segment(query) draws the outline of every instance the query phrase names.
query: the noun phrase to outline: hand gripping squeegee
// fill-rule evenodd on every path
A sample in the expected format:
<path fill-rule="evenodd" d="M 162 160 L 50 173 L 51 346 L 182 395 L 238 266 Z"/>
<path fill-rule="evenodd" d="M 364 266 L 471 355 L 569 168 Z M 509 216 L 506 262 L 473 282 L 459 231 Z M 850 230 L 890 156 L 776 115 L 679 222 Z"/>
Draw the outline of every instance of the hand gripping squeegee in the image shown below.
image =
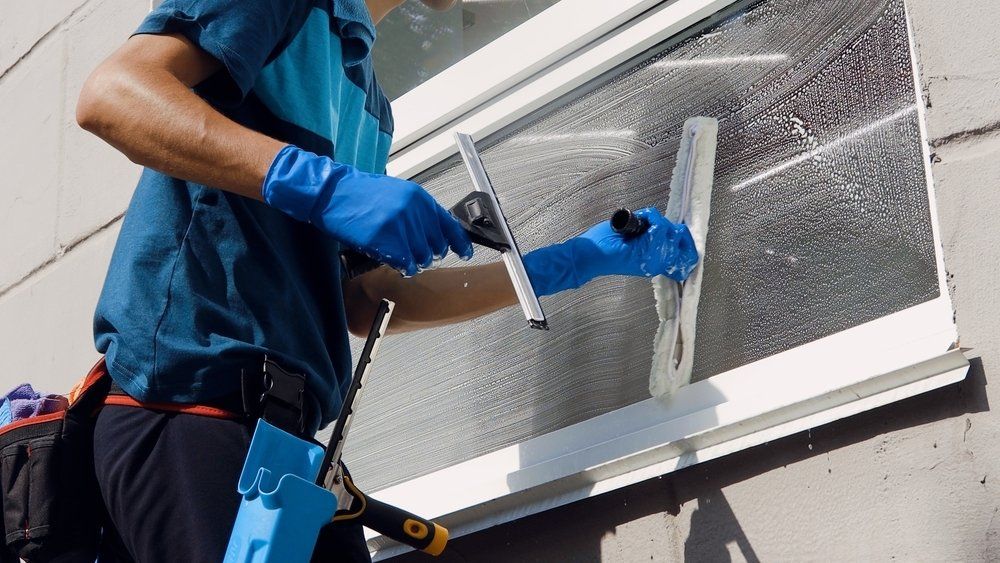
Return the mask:
<path fill-rule="evenodd" d="M 393 307 L 393 302 L 382 300 L 357 365 L 351 384 L 327 447 L 303 439 L 282 430 L 262 419 L 258 421 L 237 488 L 242 498 L 225 556 L 224 563 L 299 563 L 336 558 L 337 554 L 314 553 L 321 528 L 331 522 L 349 521 L 363 525 L 395 540 L 433 555 L 441 554 L 448 540 L 448 531 L 437 524 L 368 496 L 356 487 L 340 462 L 343 446 L 382 336 L 386 331 Z"/>
<path fill-rule="evenodd" d="M 547 320 L 525 269 L 521 254 L 501 208 L 495 191 L 483 165 L 471 136 L 463 133 L 454 133 L 458 148 L 475 190 L 454 205 L 450 210 L 474 243 L 499 251 L 526 319 L 532 328 L 548 330 Z M 378 267 L 379 263 L 354 251 L 344 251 L 341 256 L 344 269 L 350 279 Z"/>
<path fill-rule="evenodd" d="M 689 383 L 693 364 L 696 319 L 701 286 L 713 182 L 718 126 L 716 118 L 692 117 L 685 122 L 670 186 L 670 192 L 665 216 L 669 221 L 686 224 L 694 240 L 700 260 L 685 282 L 679 283 L 664 276 L 658 276 L 652 281 L 660 323 L 655 338 L 649 389 L 653 397 L 668 397 L 682 385 Z"/>

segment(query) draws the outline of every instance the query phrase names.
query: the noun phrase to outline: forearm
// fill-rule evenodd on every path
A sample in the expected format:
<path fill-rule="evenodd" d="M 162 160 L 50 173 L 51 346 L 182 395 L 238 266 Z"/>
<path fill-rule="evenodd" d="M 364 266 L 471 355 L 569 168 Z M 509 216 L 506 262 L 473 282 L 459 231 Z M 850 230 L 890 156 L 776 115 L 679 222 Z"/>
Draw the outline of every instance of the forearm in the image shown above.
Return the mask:
<path fill-rule="evenodd" d="M 345 283 L 345 301 L 352 332 L 358 335 L 366 334 L 377 304 L 382 297 L 396 302 L 390 328 L 393 333 L 436 327 L 472 319 L 515 304 L 517 297 L 503 264 L 498 262 L 486 265 L 429 270 L 411 278 L 404 278 L 390 268 L 382 267 Z"/>
<path fill-rule="evenodd" d="M 228 119 L 191 91 L 185 81 L 195 84 L 218 68 L 187 64 L 175 70 L 160 60 L 147 63 L 134 37 L 99 67 L 87 81 L 78 105 L 78 120 L 81 125 L 121 151 L 132 161 L 172 176 L 259 199 L 262 184 L 271 162 L 284 143 L 244 127 Z M 184 41 L 178 37 L 144 38 L 145 42 Z"/>

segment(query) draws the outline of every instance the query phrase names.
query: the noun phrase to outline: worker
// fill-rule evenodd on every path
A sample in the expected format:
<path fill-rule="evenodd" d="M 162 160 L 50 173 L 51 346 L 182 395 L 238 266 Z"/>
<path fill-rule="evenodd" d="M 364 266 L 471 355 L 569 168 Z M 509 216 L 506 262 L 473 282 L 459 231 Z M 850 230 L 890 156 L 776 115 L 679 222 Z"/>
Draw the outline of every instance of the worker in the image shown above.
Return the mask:
<path fill-rule="evenodd" d="M 239 405 L 245 377 L 259 375 L 265 354 L 287 371 L 306 375 L 302 433 L 310 435 L 336 418 L 352 374 L 348 334 L 365 335 L 381 297 L 396 302 L 390 334 L 468 320 L 515 304 L 517 297 L 501 262 L 472 267 L 431 269 L 436 260 L 452 253 L 468 259 L 475 250 L 460 225 L 420 184 L 384 175 L 393 127 L 391 109 L 374 76 L 371 54 L 376 24 L 403 0 L 166 0 L 152 10 L 129 39 L 95 69 L 84 85 L 77 107 L 77 122 L 144 168 L 125 216 L 95 315 L 95 343 L 117 388 L 140 406 L 106 406 L 97 418 L 94 440 L 95 467 L 109 519 L 102 546 L 102 561 L 221 561 L 241 499 L 235 490 L 253 427 L 244 420 L 180 413 L 166 405 Z M 603 222 L 573 239 L 528 253 L 523 261 L 539 296 L 575 288 L 602 274 L 685 277 L 698 258 L 689 233 L 650 208 L 637 212 L 652 224 L 646 234 L 626 240 Z M 326 526 L 315 549 L 315 560 L 369 560 L 360 525 Z M 347 248 L 373 258 L 385 266 L 350 280 L 343 276 L 338 255 Z M 434 9 L 449 9 L 455 0 L 421 0 Z"/>

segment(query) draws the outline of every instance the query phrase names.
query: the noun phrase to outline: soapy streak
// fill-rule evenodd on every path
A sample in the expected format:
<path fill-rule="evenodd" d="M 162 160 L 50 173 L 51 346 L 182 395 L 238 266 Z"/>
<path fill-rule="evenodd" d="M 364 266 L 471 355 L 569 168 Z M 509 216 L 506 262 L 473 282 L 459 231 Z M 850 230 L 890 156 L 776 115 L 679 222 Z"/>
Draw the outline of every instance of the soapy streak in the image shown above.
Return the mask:
<path fill-rule="evenodd" d="M 686 60 L 662 60 L 650 65 L 655 68 L 685 68 L 705 66 L 734 66 L 743 64 L 762 63 L 774 63 L 786 61 L 790 56 L 786 54 L 762 54 L 737 57 L 726 57 L 706 58 Z"/>
<path fill-rule="evenodd" d="M 766 171 L 754 176 L 735 185 L 730 188 L 732 192 L 736 192 L 744 188 L 770 178 L 792 167 L 815 157 L 826 151 L 840 146 L 847 142 L 862 136 L 917 111 L 917 107 L 912 105 L 885 118 L 875 121 L 829 143 L 807 151 L 794 158 Z"/>
<path fill-rule="evenodd" d="M 584 140 L 601 141 L 609 139 L 633 139 L 636 135 L 636 131 L 631 129 L 624 129 L 620 130 L 585 131 L 570 133 L 553 133 L 538 135 L 522 135 L 510 139 L 509 143 L 513 146 L 560 141 L 577 141 Z"/>

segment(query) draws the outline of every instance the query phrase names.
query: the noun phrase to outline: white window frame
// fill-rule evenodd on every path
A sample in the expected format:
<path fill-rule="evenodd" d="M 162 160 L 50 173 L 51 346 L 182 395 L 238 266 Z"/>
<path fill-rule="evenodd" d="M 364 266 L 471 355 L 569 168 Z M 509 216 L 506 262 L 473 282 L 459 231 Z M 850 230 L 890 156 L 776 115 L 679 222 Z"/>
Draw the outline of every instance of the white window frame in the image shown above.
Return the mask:
<path fill-rule="evenodd" d="M 430 518 L 442 518 L 454 537 L 615 489 L 836 420 L 964 379 L 969 364 L 960 349 L 945 274 L 922 103 L 911 27 L 909 35 L 920 126 L 940 295 L 935 299 L 683 387 L 669 402 L 648 399 L 376 492 L 373 496 Z M 391 174 L 409 178 L 457 153 L 451 133 L 459 130 L 481 139 L 724 8 L 737 0 L 621 1 L 563 0 L 392 103 L 399 133 L 388 168 Z M 406 549 L 369 531 L 367 536 L 379 559 Z"/>

